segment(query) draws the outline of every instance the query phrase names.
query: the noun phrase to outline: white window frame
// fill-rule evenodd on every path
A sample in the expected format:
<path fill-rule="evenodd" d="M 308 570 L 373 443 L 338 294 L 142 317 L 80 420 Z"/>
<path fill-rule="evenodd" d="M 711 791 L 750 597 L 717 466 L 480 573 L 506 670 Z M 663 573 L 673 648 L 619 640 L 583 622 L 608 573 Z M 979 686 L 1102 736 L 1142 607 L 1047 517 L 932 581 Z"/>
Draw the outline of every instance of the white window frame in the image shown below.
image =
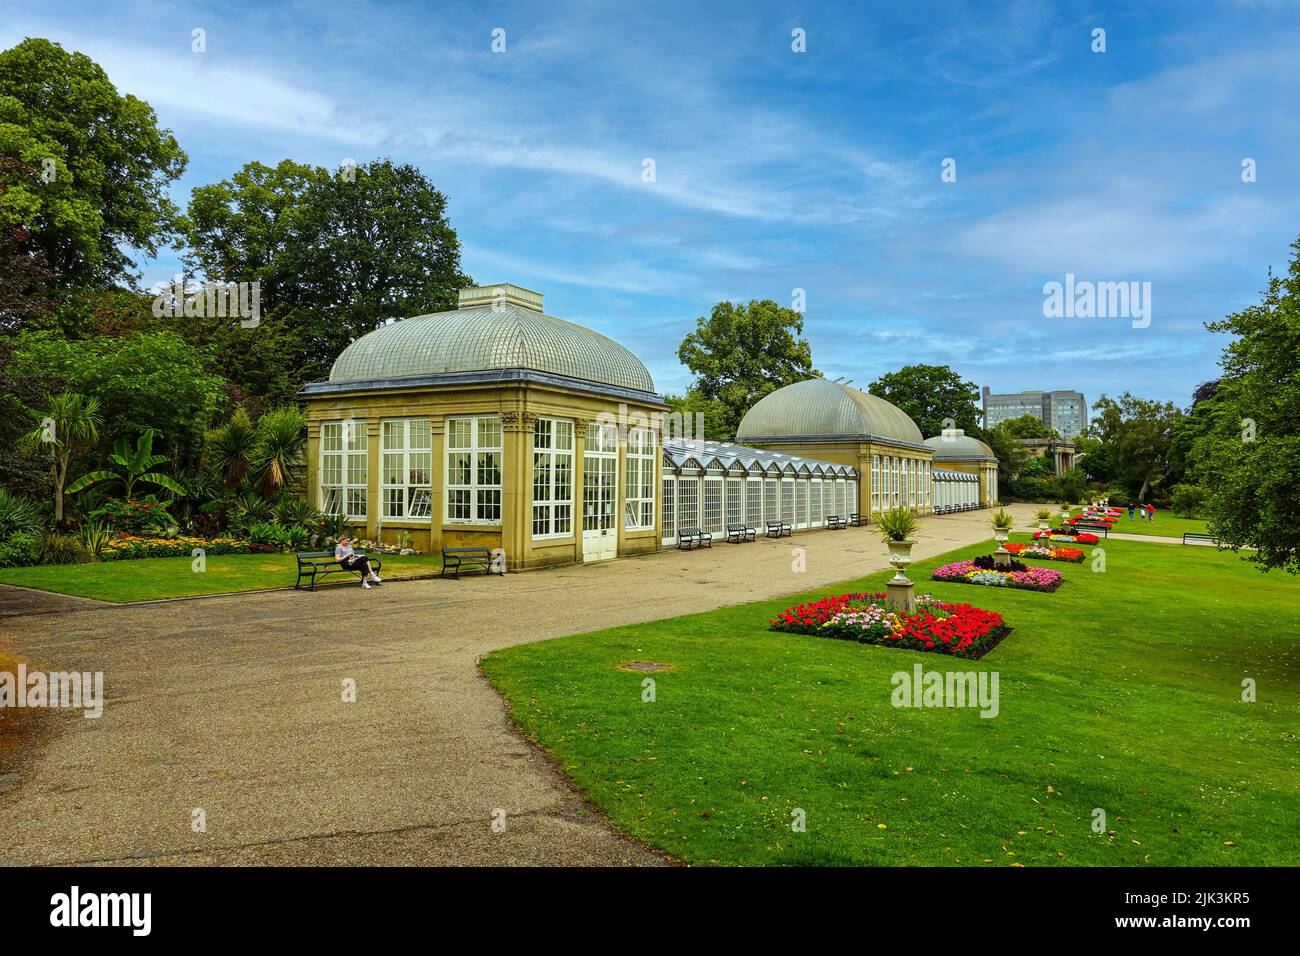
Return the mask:
<path fill-rule="evenodd" d="M 530 527 L 534 541 L 573 537 L 575 428 L 573 420 L 544 417 L 539 417 L 534 424 L 531 519 Z M 567 472 L 567 483 L 562 479 Z"/>
<path fill-rule="evenodd" d="M 444 465 L 444 521 L 449 524 L 498 526 L 502 525 L 504 452 L 504 430 L 499 416 L 450 416 L 446 421 Z M 468 483 L 453 482 L 452 457 L 468 454 Z M 467 444 L 461 445 L 456 437 L 462 423 L 468 423 Z M 495 459 L 496 482 L 484 480 L 485 471 L 489 475 L 493 469 L 493 455 Z M 488 440 L 494 431 L 496 438 L 495 444 Z M 468 517 L 462 516 L 462 508 L 468 509 Z"/>
<path fill-rule="evenodd" d="M 661 538 L 664 543 L 672 543 L 676 535 L 676 527 L 675 523 L 676 513 L 676 476 L 665 471 L 661 484 Z"/>
<path fill-rule="evenodd" d="M 402 418 L 380 420 L 380 511 L 383 521 L 410 522 L 430 521 L 432 517 L 431 485 L 432 473 L 432 427 L 428 418 Z M 418 447 L 412 443 L 412 434 L 420 431 L 424 431 L 426 444 Z M 402 513 L 395 515 L 391 506 L 396 491 Z M 415 481 L 421 457 L 423 461 L 424 482 Z M 389 481 L 393 469 L 392 464 L 396 465 L 397 482 Z"/>
<path fill-rule="evenodd" d="M 746 493 L 745 516 L 746 525 L 757 528 L 763 523 L 763 477 L 747 477 L 745 484 Z"/>
<path fill-rule="evenodd" d="M 625 530 L 633 531 L 653 529 L 655 522 L 655 487 L 657 447 L 654 430 L 647 427 L 640 426 L 627 429 L 626 454 Z"/>
<path fill-rule="evenodd" d="M 320 510 L 326 514 L 343 514 L 348 520 L 366 520 L 368 513 L 368 435 L 366 421 L 347 420 L 321 422 L 320 451 Z M 331 492 L 338 492 L 337 498 L 331 503 Z M 326 480 L 335 475 L 339 478 L 337 482 Z M 344 443 L 344 432 L 351 432 Z"/>

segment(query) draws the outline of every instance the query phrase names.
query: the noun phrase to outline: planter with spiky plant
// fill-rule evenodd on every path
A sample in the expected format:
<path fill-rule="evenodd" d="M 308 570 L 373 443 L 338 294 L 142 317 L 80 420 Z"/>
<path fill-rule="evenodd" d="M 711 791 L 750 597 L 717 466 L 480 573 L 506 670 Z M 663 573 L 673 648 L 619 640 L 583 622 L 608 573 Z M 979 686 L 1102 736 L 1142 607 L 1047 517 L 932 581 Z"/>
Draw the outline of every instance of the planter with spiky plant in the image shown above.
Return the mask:
<path fill-rule="evenodd" d="M 919 527 L 919 519 L 908 508 L 892 508 L 876 516 L 876 532 L 887 545 L 889 552 L 889 561 L 895 572 L 895 576 L 887 582 L 888 604 L 897 610 L 907 613 L 915 613 L 914 583 L 905 575 L 906 568 L 912 563 L 911 552 L 915 542 L 912 536 Z"/>
<path fill-rule="evenodd" d="M 1052 517 L 1052 511 L 1048 508 L 1041 508 L 1036 511 L 1036 516 L 1038 520 L 1038 528 L 1045 531 L 1049 529 L 1049 524 Z"/>
<path fill-rule="evenodd" d="M 994 554 L 995 564 L 1010 565 L 1011 556 L 1004 546 L 1014 525 L 1014 517 L 1003 508 L 1000 508 L 990 516 L 990 523 L 993 529 L 995 538 L 998 542 L 998 547 Z"/>

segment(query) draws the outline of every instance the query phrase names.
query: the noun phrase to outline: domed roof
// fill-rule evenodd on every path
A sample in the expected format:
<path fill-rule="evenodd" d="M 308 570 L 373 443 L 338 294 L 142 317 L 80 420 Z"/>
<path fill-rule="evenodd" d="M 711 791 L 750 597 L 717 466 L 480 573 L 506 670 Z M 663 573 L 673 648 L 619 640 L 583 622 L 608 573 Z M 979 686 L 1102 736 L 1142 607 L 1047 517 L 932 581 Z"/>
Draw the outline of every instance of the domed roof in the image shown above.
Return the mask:
<path fill-rule="evenodd" d="M 965 436 L 963 429 L 945 429 L 941 435 L 925 439 L 925 444 L 934 449 L 934 457 L 936 461 L 948 459 L 957 460 L 984 459 L 996 461 L 996 456 L 987 444 L 971 436 Z"/>
<path fill-rule="evenodd" d="M 635 391 L 654 393 L 654 384 L 645 366 L 624 346 L 589 329 L 542 313 L 540 295 L 509 285 L 462 290 L 458 310 L 413 317 L 383 326 L 355 340 L 336 359 L 329 377 L 330 383 L 372 381 L 442 374 L 515 369 L 531 370 Z"/>
<path fill-rule="evenodd" d="M 776 389 L 760 400 L 746 413 L 737 430 L 737 440 L 767 440 L 785 438 L 856 439 L 874 438 L 919 445 L 923 438 L 918 427 L 906 413 L 882 398 L 823 378 L 812 378 Z"/>

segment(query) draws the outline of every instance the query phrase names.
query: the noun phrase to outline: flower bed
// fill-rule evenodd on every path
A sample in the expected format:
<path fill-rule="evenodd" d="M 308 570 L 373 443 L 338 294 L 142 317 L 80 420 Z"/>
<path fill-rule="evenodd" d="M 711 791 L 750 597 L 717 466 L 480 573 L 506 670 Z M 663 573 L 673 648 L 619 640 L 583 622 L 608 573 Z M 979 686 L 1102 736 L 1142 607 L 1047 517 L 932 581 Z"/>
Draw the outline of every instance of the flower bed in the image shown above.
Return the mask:
<path fill-rule="evenodd" d="M 1098 536 L 1089 532 L 1056 530 L 1049 532 L 1037 531 L 1033 533 L 1033 540 L 1043 539 L 1053 541 L 1059 541 L 1080 544 L 1096 544 L 1100 540 Z"/>
<path fill-rule="evenodd" d="M 104 561 L 164 557 L 189 557 L 196 548 L 203 549 L 206 556 L 253 553 L 257 548 L 249 543 L 230 538 L 204 538 L 183 536 L 165 537 L 150 537 L 127 534 L 121 534 L 111 539 L 105 546 L 100 558 Z"/>
<path fill-rule="evenodd" d="M 780 613 L 770 623 L 771 630 L 820 636 L 976 659 L 985 655 L 1011 631 L 1000 614 L 968 605 L 942 602 L 927 595 L 918 597 L 916 614 L 901 614 L 889 608 L 884 594 L 844 594 L 795 606 Z"/>
<path fill-rule="evenodd" d="M 1081 563 L 1085 557 L 1085 552 L 1080 549 L 1061 546 L 1047 546 L 1039 544 L 1007 543 L 1003 547 L 1014 556 L 1032 559 Z"/>
<path fill-rule="evenodd" d="M 931 577 L 936 580 L 1048 592 L 1053 592 L 1063 583 L 1064 577 L 1061 572 L 1046 568 L 1034 567 L 1006 572 L 979 567 L 975 561 L 959 561 L 936 569 Z"/>

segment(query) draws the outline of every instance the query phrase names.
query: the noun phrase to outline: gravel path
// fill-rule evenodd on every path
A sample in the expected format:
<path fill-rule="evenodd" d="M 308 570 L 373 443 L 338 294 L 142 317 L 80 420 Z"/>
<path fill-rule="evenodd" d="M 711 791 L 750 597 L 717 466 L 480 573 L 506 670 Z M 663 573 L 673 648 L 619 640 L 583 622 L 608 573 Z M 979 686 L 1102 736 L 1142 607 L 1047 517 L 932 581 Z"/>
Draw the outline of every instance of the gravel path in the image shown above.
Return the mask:
<path fill-rule="evenodd" d="M 401 582 L 367 591 L 350 586 L 314 593 L 271 592 L 122 607 L 0 586 L 0 628 L 35 670 L 103 671 L 107 701 L 98 720 L 67 711 L 35 711 L 39 743 L 0 772 L 0 864 L 148 863 L 153 864 L 642 865 L 664 862 L 659 855 L 617 834 L 570 789 L 549 759 L 511 732 L 501 700 L 476 670 L 480 656 L 505 646 L 793 593 L 884 569 L 884 548 L 868 529 L 853 528 L 689 553 L 670 552 L 579 567 L 495 577 Z M 986 510 L 925 519 L 915 554 L 921 559 L 989 537 Z M 792 547 L 806 549 L 806 573 L 791 572 Z M 356 702 L 342 701 L 344 680 L 356 681 Z M 204 811 L 206 832 L 192 829 L 194 810 Z M 504 831 L 492 827 L 495 811 L 504 811 Z M 1024 505 L 1016 515 L 1029 525 L 1033 507 Z"/>

